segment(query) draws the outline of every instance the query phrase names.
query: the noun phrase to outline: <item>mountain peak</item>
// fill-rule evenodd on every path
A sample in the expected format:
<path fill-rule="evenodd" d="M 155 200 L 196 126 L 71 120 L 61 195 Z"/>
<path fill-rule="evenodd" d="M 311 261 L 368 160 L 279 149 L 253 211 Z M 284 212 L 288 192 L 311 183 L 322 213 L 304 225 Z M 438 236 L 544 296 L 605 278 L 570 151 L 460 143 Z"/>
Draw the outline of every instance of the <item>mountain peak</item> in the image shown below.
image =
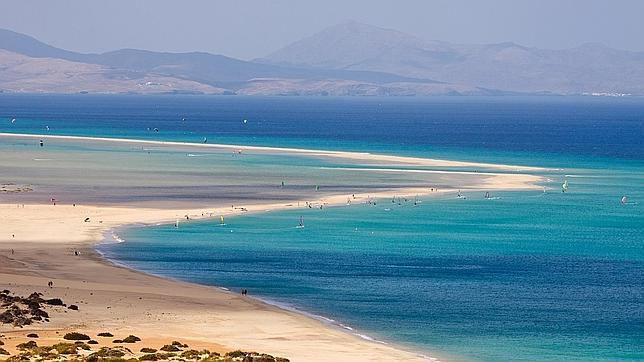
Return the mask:
<path fill-rule="evenodd" d="M 373 59 L 381 57 L 393 49 L 432 49 L 442 46 L 437 42 L 428 42 L 414 36 L 395 30 L 383 28 L 351 20 L 328 27 L 315 34 L 293 43 L 268 55 L 262 60 L 271 63 L 288 63 L 303 66 L 342 69 L 351 69 L 359 59 Z"/>
<path fill-rule="evenodd" d="M 385 72 L 418 79 L 432 79 L 453 84 L 473 85 L 489 89 L 497 89 L 531 93 L 546 91 L 565 94 L 574 94 L 593 92 L 644 93 L 644 54 L 613 49 L 598 43 L 584 44 L 576 48 L 557 50 L 544 50 L 509 42 L 480 45 L 454 44 L 426 40 L 394 30 L 386 29 L 354 21 L 348 21 L 327 28 L 311 36 L 293 43 L 267 56 L 264 62 L 320 68 Z"/>
<path fill-rule="evenodd" d="M 405 34 L 401 32 L 393 29 L 389 29 L 368 24 L 360 22 L 353 20 L 350 20 L 327 27 L 318 33 L 329 32 L 357 32 L 361 33 L 376 32 L 388 32 L 392 33 Z"/>
<path fill-rule="evenodd" d="M 12 31 L 7 29 L 0 29 L 0 49 L 37 58 L 60 58 L 70 60 L 79 60 L 77 59 L 69 59 L 75 57 L 76 53 L 53 47 L 42 42 L 30 36 Z"/>

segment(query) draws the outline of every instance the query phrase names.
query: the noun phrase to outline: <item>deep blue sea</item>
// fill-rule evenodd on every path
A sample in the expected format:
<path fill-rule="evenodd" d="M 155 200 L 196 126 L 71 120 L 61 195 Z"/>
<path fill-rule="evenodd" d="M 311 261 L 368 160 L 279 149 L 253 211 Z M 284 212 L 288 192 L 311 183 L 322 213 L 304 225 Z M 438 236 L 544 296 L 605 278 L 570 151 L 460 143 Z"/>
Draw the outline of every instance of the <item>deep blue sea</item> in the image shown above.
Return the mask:
<path fill-rule="evenodd" d="M 644 98 L 493 97 L 379 98 L 262 98 L 179 96 L 32 96 L 0 95 L 0 132 L 40 133 L 174 140 L 199 142 L 206 136 L 210 142 L 350 150 L 551 167 L 561 169 L 545 173 L 556 182 L 548 192 L 500 192 L 489 200 L 475 192 L 460 200 L 452 195 L 423 199 L 421 204 L 381 202 L 376 206 L 360 204 L 316 210 L 291 210 L 229 218 L 225 227 L 211 222 L 184 223 L 178 230 L 170 226 L 138 227 L 119 231 L 125 243 L 101 245 L 99 250 L 112 259 L 147 272 L 234 289 L 247 288 L 252 295 L 331 319 L 359 333 L 449 359 L 492 361 L 644 361 Z M 557 188 L 564 174 L 569 176 L 570 192 L 562 194 Z M 306 228 L 296 228 L 300 215 L 306 220 Z M 625 205 L 619 202 L 624 194 L 630 199 Z"/>

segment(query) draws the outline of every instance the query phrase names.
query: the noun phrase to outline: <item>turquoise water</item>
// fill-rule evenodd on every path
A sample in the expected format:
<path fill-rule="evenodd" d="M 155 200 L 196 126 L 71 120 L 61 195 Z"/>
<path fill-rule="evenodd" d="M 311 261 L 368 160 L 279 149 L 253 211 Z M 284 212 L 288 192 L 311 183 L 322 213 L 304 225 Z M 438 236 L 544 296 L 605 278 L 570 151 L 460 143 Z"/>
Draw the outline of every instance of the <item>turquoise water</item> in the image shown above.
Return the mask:
<path fill-rule="evenodd" d="M 466 193 L 466 200 L 450 195 L 422 199 L 420 203 L 380 200 L 376 206 L 362 204 L 322 209 L 302 209 L 228 218 L 226 227 L 210 222 L 183 223 L 179 230 L 167 225 L 120 230 L 125 243 L 101 245 L 99 250 L 112 259 L 144 271 L 237 290 L 246 287 L 250 294 L 331 319 L 364 334 L 449 359 L 492 361 L 617 361 L 644 360 L 644 165 L 644 101 L 640 99 L 514 98 L 352 99 L 100 97 L 0 97 L 0 116 L 17 117 L 19 126 L 2 125 L 0 131 L 42 133 L 45 124 L 58 134 L 179 140 L 198 142 L 204 137 L 219 142 L 299 147 L 365 150 L 389 153 L 555 167 L 561 170 L 547 172 L 549 191 L 497 192 L 487 201 L 480 192 Z M 559 192 L 564 175 L 568 175 L 570 193 Z M 302 215 L 306 228 L 295 228 Z M 620 204 L 621 196 L 628 195 L 629 203 Z M 189 120 L 177 122 L 184 113 Z M 159 126 L 159 133 L 147 130 Z"/>
<path fill-rule="evenodd" d="M 292 210 L 228 219 L 225 228 L 213 222 L 197 222 L 183 225 L 180 231 L 168 226 L 125 229 L 120 235 L 128 242 L 101 246 L 101 251 L 111 258 L 145 271 L 233 289 L 246 288 L 256 295 L 339 321 L 375 338 L 397 341 L 442 357 L 470 360 L 561 360 L 598 361 L 639 360 L 643 359 L 644 246 L 642 242 L 644 219 L 638 200 L 622 206 L 619 201 L 621 192 L 628 189 L 632 200 L 644 199 L 643 173 L 623 170 L 609 174 L 594 170 L 577 170 L 578 177 L 570 178 L 571 192 L 504 192 L 492 195 L 498 199 L 486 200 L 481 193 L 470 193 L 465 200 L 446 195 L 437 199 L 424 198 L 416 207 L 411 201 L 398 204 L 385 199 L 375 207 L 363 204 L 319 210 Z M 305 221 L 305 229 L 295 228 L 301 215 Z"/>

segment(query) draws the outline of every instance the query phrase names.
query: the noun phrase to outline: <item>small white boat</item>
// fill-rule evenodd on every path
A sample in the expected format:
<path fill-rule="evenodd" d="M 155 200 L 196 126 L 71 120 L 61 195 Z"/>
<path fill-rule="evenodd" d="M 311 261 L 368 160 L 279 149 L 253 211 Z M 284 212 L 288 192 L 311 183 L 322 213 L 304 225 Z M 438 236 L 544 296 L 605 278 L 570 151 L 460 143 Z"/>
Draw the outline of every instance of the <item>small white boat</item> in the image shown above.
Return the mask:
<path fill-rule="evenodd" d="M 627 196 L 623 196 L 620 201 L 622 205 L 624 205 L 628 203 L 628 198 Z"/>
<path fill-rule="evenodd" d="M 566 179 L 562 185 L 562 192 L 567 192 L 569 187 L 568 180 Z"/>

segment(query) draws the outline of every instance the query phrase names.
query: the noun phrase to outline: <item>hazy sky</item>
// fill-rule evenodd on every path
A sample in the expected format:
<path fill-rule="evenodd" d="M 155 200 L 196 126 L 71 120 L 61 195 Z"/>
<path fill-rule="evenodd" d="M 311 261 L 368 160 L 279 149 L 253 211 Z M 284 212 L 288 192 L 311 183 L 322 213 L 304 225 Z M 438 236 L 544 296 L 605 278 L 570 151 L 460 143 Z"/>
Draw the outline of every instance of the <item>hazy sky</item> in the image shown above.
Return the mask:
<path fill-rule="evenodd" d="M 370 0 L 224 0 L 101 0 L 0 0 L 0 27 L 28 34 L 54 46 L 81 52 L 99 52 L 123 48 L 135 48 L 164 51 L 205 51 L 246 59 L 259 57 L 328 26 L 350 20 L 403 31 L 426 39 L 465 43 L 490 43 L 512 41 L 523 45 L 550 48 L 572 47 L 587 42 L 599 42 L 617 48 L 644 51 L 644 0 Z"/>

